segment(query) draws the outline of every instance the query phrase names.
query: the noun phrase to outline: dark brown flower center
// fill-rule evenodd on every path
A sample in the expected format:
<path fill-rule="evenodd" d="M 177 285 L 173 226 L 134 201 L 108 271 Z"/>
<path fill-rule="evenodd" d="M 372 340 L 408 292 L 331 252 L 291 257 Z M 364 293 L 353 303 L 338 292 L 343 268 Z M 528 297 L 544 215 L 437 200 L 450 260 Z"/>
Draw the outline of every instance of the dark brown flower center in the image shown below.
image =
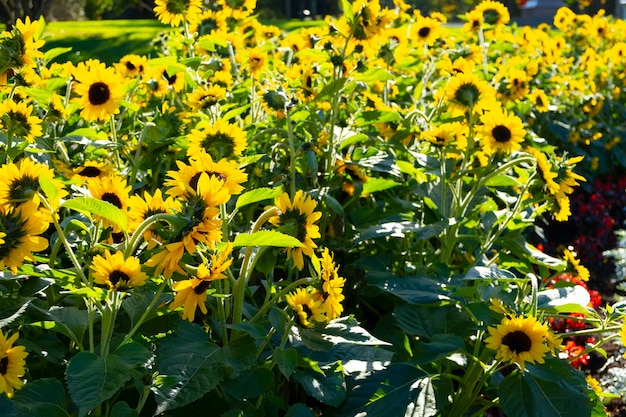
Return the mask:
<path fill-rule="evenodd" d="M 530 351 L 532 344 L 530 337 L 524 332 L 520 330 L 516 330 L 505 335 L 502 339 L 502 344 L 508 346 L 510 350 L 517 354 Z"/>
<path fill-rule="evenodd" d="M 211 281 L 207 280 L 203 280 L 200 284 L 195 287 L 194 288 L 194 292 L 199 295 L 204 293 L 207 290 L 211 283 Z"/>
<path fill-rule="evenodd" d="M 107 192 L 102 195 L 102 200 L 110 203 L 117 207 L 117 208 L 122 209 L 123 206 L 121 200 L 118 195 L 114 194 L 116 193 Z"/>
<path fill-rule="evenodd" d="M 89 167 L 84 167 L 79 173 L 79 175 L 92 178 L 98 177 L 102 172 L 99 168 L 92 166 L 87 166 Z"/>
<path fill-rule="evenodd" d="M 117 270 L 113 270 L 115 271 L 112 271 L 109 277 L 109 281 L 116 287 L 125 287 L 128 283 L 130 280 L 130 278 L 125 272 Z M 119 283 L 120 285 L 117 284 Z"/>
<path fill-rule="evenodd" d="M 507 127 L 502 125 L 498 125 L 492 129 L 492 134 L 495 140 L 500 143 L 506 143 L 510 141 L 512 136 L 510 129 Z"/>
<path fill-rule="evenodd" d="M 431 31 L 432 30 L 428 27 L 421 27 L 418 32 L 418 36 L 421 38 L 427 38 Z"/>
<path fill-rule="evenodd" d="M 8 356 L 4 356 L 6 357 L 0 358 L 0 375 L 6 375 L 8 371 L 9 360 Z"/>
<path fill-rule="evenodd" d="M 89 87 L 88 94 L 88 99 L 91 105 L 101 105 L 106 103 L 110 98 L 110 90 L 107 84 L 100 82 L 95 82 Z"/>

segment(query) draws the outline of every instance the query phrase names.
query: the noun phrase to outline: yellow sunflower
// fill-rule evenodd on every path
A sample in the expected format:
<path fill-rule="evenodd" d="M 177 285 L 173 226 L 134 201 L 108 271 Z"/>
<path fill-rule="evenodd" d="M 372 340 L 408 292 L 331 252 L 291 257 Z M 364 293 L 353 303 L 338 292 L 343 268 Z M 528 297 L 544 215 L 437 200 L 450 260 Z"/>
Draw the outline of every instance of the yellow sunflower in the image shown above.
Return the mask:
<path fill-rule="evenodd" d="M 571 251 L 565 248 L 564 253 L 565 259 L 569 265 L 571 265 L 574 269 L 579 278 L 584 281 L 588 281 L 590 276 L 589 270 L 584 266 L 580 264 L 580 260 L 576 259 L 576 255 Z"/>
<path fill-rule="evenodd" d="M 121 58 L 120 62 L 114 65 L 118 73 L 126 77 L 136 77 L 142 75 L 145 71 L 147 67 L 147 59 L 145 56 L 141 56 L 134 54 L 128 54 Z"/>
<path fill-rule="evenodd" d="M 189 141 L 188 156 L 199 154 L 201 151 L 205 151 L 212 156 L 214 160 L 219 160 L 223 158 L 228 158 L 241 156 L 247 145 L 246 134 L 244 130 L 236 124 L 232 124 L 222 119 L 219 119 L 212 123 L 205 121 L 200 121 L 196 126 L 186 137 Z"/>
<path fill-rule="evenodd" d="M 322 300 L 320 294 L 315 290 L 310 290 L 299 288 L 292 292 L 286 295 L 286 301 L 292 309 L 294 313 L 296 323 L 305 328 L 310 328 L 314 327 L 316 323 L 326 323 L 326 318 L 322 304 Z"/>
<path fill-rule="evenodd" d="M 52 207 L 58 207 L 60 200 L 69 194 L 64 190 L 64 186 L 61 181 L 54 178 L 54 171 L 46 165 L 34 161 L 28 158 L 24 158 L 15 163 L 9 163 L 0 167 L 0 204 L 6 204 L 14 206 L 18 206 L 27 201 L 33 201 L 38 207 L 40 203 L 39 194 L 43 192 L 40 185 L 40 180 L 44 178 L 48 185 L 52 186 L 54 189 L 53 195 L 46 195 L 48 201 Z"/>
<path fill-rule="evenodd" d="M 121 210 L 125 213 L 127 212 L 130 196 L 131 186 L 126 185 L 126 180 L 117 176 L 109 176 L 105 177 L 91 179 L 87 183 L 87 187 L 92 197 L 99 200 L 107 202 Z M 104 220 L 99 216 L 95 215 L 94 218 L 97 221 Z M 108 225 L 108 220 L 103 222 Z"/>
<path fill-rule="evenodd" d="M 76 103 L 82 110 L 80 114 L 86 121 L 107 121 L 111 116 L 119 113 L 119 106 L 118 101 L 122 100 L 124 96 L 124 85 L 120 82 L 120 78 L 114 69 L 99 63 L 92 63 L 94 64 L 77 67 L 74 76 L 78 82 L 74 84 L 74 91 L 77 96 L 72 101 Z"/>
<path fill-rule="evenodd" d="M 467 33 L 474 33 L 478 32 L 483 28 L 485 20 L 483 13 L 479 10 L 472 10 L 464 14 L 463 20 L 467 23 L 463 23 L 462 30 Z"/>
<path fill-rule="evenodd" d="M 530 93 L 529 97 L 530 101 L 534 104 L 534 108 L 537 112 L 544 113 L 549 111 L 550 100 L 547 94 L 543 90 L 539 89 L 535 89 Z"/>
<path fill-rule="evenodd" d="M 202 0 L 155 0 L 155 6 L 153 10 L 156 16 L 161 23 L 175 27 L 179 26 L 184 22 L 196 22 L 201 14 L 203 5 Z"/>
<path fill-rule="evenodd" d="M 466 127 L 462 124 L 458 122 L 452 122 L 448 123 L 441 123 L 443 124 L 433 126 L 426 131 L 422 133 L 422 137 L 429 141 L 434 145 L 440 147 L 444 147 L 455 144 L 458 149 L 466 149 L 467 147 Z"/>
<path fill-rule="evenodd" d="M 508 113 L 505 109 L 499 108 L 487 112 L 480 118 L 482 125 L 477 129 L 481 144 L 486 153 L 491 153 L 495 152 L 509 154 L 520 149 L 526 133 L 522 120 L 517 116 Z"/>
<path fill-rule="evenodd" d="M 321 262 L 322 294 L 324 300 L 322 305 L 328 321 L 330 321 L 340 317 L 343 310 L 342 301 L 346 298 L 343 294 L 343 289 L 346 279 L 339 276 L 338 269 L 334 262 L 332 253 L 326 247 L 322 253 Z"/>
<path fill-rule="evenodd" d="M 315 256 L 314 250 L 317 246 L 312 239 L 316 239 L 320 237 L 319 227 L 315 223 L 321 218 L 322 213 L 315 210 L 317 203 L 309 196 L 305 194 L 302 190 L 298 190 L 292 201 L 287 193 L 283 193 L 275 199 L 275 205 L 278 209 L 280 214 L 269 219 L 270 223 L 277 227 L 279 231 L 290 235 L 298 239 L 305 246 L 296 248 L 287 248 L 287 258 L 292 259 L 297 269 L 302 270 L 304 266 L 303 254 L 309 257 Z"/>
<path fill-rule="evenodd" d="M 432 46 L 442 35 L 441 22 L 431 17 L 419 16 L 411 28 L 411 39 L 415 42 L 418 47 L 422 47 L 423 45 Z"/>
<path fill-rule="evenodd" d="M 190 93 L 186 97 L 186 104 L 188 104 L 194 113 L 201 110 L 205 110 L 218 103 L 218 102 L 226 97 L 226 89 L 219 85 L 215 84 L 206 85 L 197 87 Z"/>
<path fill-rule="evenodd" d="M 181 161 L 177 161 L 178 171 L 168 171 L 165 186 L 170 188 L 165 192 L 172 197 L 188 198 L 198 194 L 198 186 L 200 178 L 204 172 L 208 177 L 215 178 L 223 183 L 223 188 L 233 195 L 241 193 L 244 189 L 242 185 L 247 179 L 247 174 L 238 168 L 236 163 L 224 159 L 214 162 L 211 156 L 205 152 L 201 151 L 191 157 L 188 165 Z"/>
<path fill-rule="evenodd" d="M 229 242 L 223 250 L 219 253 L 211 256 L 210 265 L 202 264 L 197 269 L 196 276 L 190 279 L 176 282 L 172 285 L 176 295 L 169 307 L 172 311 L 184 305 L 182 320 L 194 321 L 198 307 L 202 313 L 206 315 L 208 311 L 206 305 L 207 290 L 213 281 L 228 278 L 223 272 L 231 266 L 233 260 L 229 257 L 232 250 L 232 243 Z"/>
<path fill-rule="evenodd" d="M 143 196 L 135 195 L 131 196 L 129 200 L 129 229 L 133 231 L 145 220 L 151 216 L 157 214 L 165 213 L 172 214 L 181 210 L 181 202 L 169 196 L 164 200 L 161 190 L 157 189 L 152 195 L 146 191 Z M 143 233 L 143 237 L 147 244 L 147 249 L 153 249 L 158 243 L 162 242 L 161 237 L 154 231 L 158 226 L 154 225 Z"/>
<path fill-rule="evenodd" d="M 107 162 L 99 161 L 87 160 L 80 166 L 70 169 L 68 173 L 66 174 L 68 178 L 74 180 L 78 179 L 82 182 L 90 180 L 90 179 L 99 178 L 115 175 L 116 170 L 113 164 Z"/>
<path fill-rule="evenodd" d="M 503 361 L 509 361 L 511 364 L 516 363 L 523 371 L 525 368 L 525 363 L 544 363 L 544 357 L 551 349 L 554 339 L 550 335 L 550 331 L 547 325 L 540 323 L 533 317 L 527 317 L 512 315 L 503 318 L 500 324 L 495 327 L 488 326 L 489 337 L 484 340 L 488 348 L 496 351 L 496 359 Z"/>
<path fill-rule="evenodd" d="M 498 1 L 490 0 L 484 0 L 473 9 L 483 14 L 485 23 L 489 25 L 505 25 L 509 23 L 510 19 L 510 14 L 508 8 L 502 3 Z"/>
<path fill-rule="evenodd" d="M 33 144 L 35 138 L 42 135 L 42 122 L 40 118 L 33 114 L 33 105 L 28 105 L 25 101 L 16 102 L 10 99 L 7 99 L 0 103 L 0 124 L 4 132 L 11 138 L 21 138 Z"/>
<path fill-rule="evenodd" d="M 471 109 L 476 112 L 491 108 L 495 102 L 495 90 L 483 79 L 472 73 L 464 73 L 456 73 L 448 82 L 443 92 L 449 108 L 454 113 L 459 113 L 463 114 Z"/>
<path fill-rule="evenodd" d="M 6 336 L 0 329 L 0 394 L 5 393 L 8 398 L 12 398 L 16 389 L 21 389 L 24 384 L 21 378 L 25 373 L 25 359 L 28 355 L 24 346 L 14 346 L 15 341 L 19 338 L 19 334 L 15 333 L 10 338 L 7 332 Z"/>
<path fill-rule="evenodd" d="M 42 251 L 48 247 L 48 240 L 40 235 L 47 230 L 51 221 L 50 213 L 39 210 L 37 204 L 31 201 L 27 201 L 18 207 L 14 207 L 9 205 L 0 204 L 0 231 L 3 235 L 0 245 L 0 271 L 7 267 L 15 274 L 17 274 L 17 269 L 22 265 L 25 260 L 34 261 L 32 253 Z"/>
<path fill-rule="evenodd" d="M 141 271 L 141 265 L 139 259 L 132 256 L 125 258 L 123 252 L 116 252 L 113 254 L 106 250 L 104 256 L 98 255 L 93 258 L 91 268 L 93 272 L 93 279 L 96 284 L 108 286 L 111 291 L 125 291 L 131 288 L 142 286 L 148 278 L 147 274 Z"/>

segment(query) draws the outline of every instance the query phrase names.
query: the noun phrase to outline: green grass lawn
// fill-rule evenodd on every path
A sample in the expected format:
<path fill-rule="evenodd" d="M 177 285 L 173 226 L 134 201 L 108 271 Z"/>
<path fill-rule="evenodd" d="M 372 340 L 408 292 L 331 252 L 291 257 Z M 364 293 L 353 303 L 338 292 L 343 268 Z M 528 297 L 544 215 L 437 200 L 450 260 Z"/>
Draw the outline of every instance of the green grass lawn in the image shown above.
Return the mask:
<path fill-rule="evenodd" d="M 44 34 L 46 43 L 42 50 L 46 51 L 58 47 L 71 47 L 72 51 L 64 54 L 54 59 L 58 62 L 70 61 L 74 63 L 97 57 L 100 61 L 110 64 L 118 61 L 127 54 L 132 53 L 149 56 L 155 52 L 151 42 L 160 32 L 174 30 L 169 26 L 163 25 L 156 20 L 108 20 L 106 21 L 75 21 L 51 22 L 47 24 Z M 276 25 L 287 31 L 296 30 L 303 27 L 321 25 L 322 21 L 282 20 L 263 22 L 263 23 Z"/>

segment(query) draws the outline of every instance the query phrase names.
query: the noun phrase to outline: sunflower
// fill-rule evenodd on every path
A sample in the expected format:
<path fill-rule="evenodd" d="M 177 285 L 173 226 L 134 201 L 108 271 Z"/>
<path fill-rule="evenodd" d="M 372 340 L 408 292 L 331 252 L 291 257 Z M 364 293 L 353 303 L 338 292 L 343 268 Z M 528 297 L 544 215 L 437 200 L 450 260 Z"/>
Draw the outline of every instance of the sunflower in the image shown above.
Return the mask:
<path fill-rule="evenodd" d="M 0 271 L 6 267 L 10 268 L 13 274 L 17 274 L 17 268 L 21 266 L 25 260 L 34 261 L 32 253 L 42 251 L 48 247 L 48 241 L 43 237 L 39 236 L 47 230 L 51 220 L 48 212 L 40 211 L 35 203 L 31 201 L 27 201 L 18 207 L 14 207 L 9 205 L 0 204 L 0 232 L 3 236 L 0 245 Z"/>
<path fill-rule="evenodd" d="M 473 9 L 483 14 L 485 23 L 489 25 L 505 25 L 509 23 L 510 19 L 510 15 L 509 11 L 506 6 L 502 3 L 497 1 L 489 0 L 484 0 Z"/>
<path fill-rule="evenodd" d="M 34 161 L 28 158 L 24 158 L 15 163 L 4 164 L 0 169 L 0 204 L 6 204 L 14 206 L 18 206 L 27 201 L 33 201 L 38 207 L 40 203 L 39 195 L 43 192 L 40 185 L 40 182 L 43 178 L 49 186 L 54 188 L 53 195 L 47 195 L 48 201 L 52 207 L 58 207 L 61 199 L 67 195 L 62 182 L 54 178 L 54 171 L 46 165 Z"/>
<path fill-rule="evenodd" d="M 136 195 L 131 196 L 129 200 L 129 229 L 133 231 L 145 220 L 153 215 L 167 213 L 172 214 L 181 210 L 181 202 L 171 197 L 164 200 L 161 190 L 157 189 L 153 195 L 147 192 L 143 192 L 143 197 Z M 155 224 L 143 233 L 144 240 L 147 242 L 147 248 L 152 249 L 162 240 L 155 230 L 159 225 Z"/>
<path fill-rule="evenodd" d="M 503 318 L 500 324 L 495 327 L 488 326 L 488 330 L 491 335 L 484 340 L 488 348 L 497 351 L 496 358 L 502 361 L 508 361 L 512 364 L 517 363 L 520 368 L 524 371 L 526 362 L 533 363 L 544 363 L 544 357 L 551 350 L 554 340 L 547 325 L 539 323 L 534 317 L 527 317 L 511 315 Z"/>
<path fill-rule="evenodd" d="M 326 247 L 322 253 L 321 264 L 322 292 L 324 301 L 322 305 L 328 321 L 330 321 L 340 317 L 343 311 L 343 307 L 341 303 L 345 298 L 343 294 L 343 288 L 346 280 L 338 275 L 338 266 L 335 265 L 332 255 Z"/>
<path fill-rule="evenodd" d="M 16 102 L 10 99 L 8 99 L 0 103 L 0 123 L 7 136 L 25 139 L 28 143 L 33 143 L 35 138 L 42 135 L 42 122 L 40 118 L 32 114 L 33 110 L 33 105 L 28 105 L 25 101 Z"/>
<path fill-rule="evenodd" d="M 543 90 L 539 89 L 535 89 L 530 93 L 529 97 L 530 101 L 534 104 L 534 108 L 537 112 L 544 113 L 549 111 L 550 100 L 547 94 Z"/>
<path fill-rule="evenodd" d="M 246 50 L 244 65 L 244 68 L 248 68 L 249 73 L 253 76 L 256 76 L 260 73 L 267 67 L 268 57 L 267 53 L 258 48 L 251 48 Z"/>
<path fill-rule="evenodd" d="M 501 108 L 486 112 L 480 119 L 483 124 L 478 130 L 481 144 L 487 153 L 491 153 L 496 152 L 509 154 L 520 149 L 526 133 L 522 120 L 518 117 Z"/>
<path fill-rule="evenodd" d="M 208 311 L 205 302 L 207 294 L 207 290 L 213 281 L 228 278 L 223 272 L 231 266 L 233 260 L 229 258 L 232 248 L 232 243 L 228 242 L 223 250 L 217 254 L 211 256 L 210 267 L 205 264 L 200 264 L 196 272 L 196 276 L 190 279 L 176 282 L 172 285 L 176 295 L 170 306 L 171 311 L 183 305 L 184 306 L 182 319 L 192 322 L 194 321 L 197 308 L 206 315 Z"/>
<path fill-rule="evenodd" d="M 180 26 L 181 23 L 186 22 L 196 22 L 201 14 L 203 5 L 201 0 L 155 0 L 155 6 L 153 10 L 159 21 L 164 24 L 169 24 L 173 27 Z"/>
<path fill-rule="evenodd" d="M 124 86 L 120 81 L 120 77 L 113 68 L 107 67 L 103 64 L 99 63 L 94 63 L 77 67 L 74 76 L 78 82 L 74 86 L 74 90 L 77 95 L 73 100 L 82 110 L 80 114 L 86 121 L 106 121 L 113 115 L 119 113 L 119 106 L 118 101 L 122 100 L 124 95 Z"/>
<path fill-rule="evenodd" d="M 220 118 L 214 122 L 200 121 L 193 130 L 186 136 L 189 141 L 188 156 L 199 154 L 201 150 L 205 151 L 209 154 L 216 160 L 234 157 L 241 156 L 247 145 L 246 134 L 244 130 L 236 124 L 232 124 Z"/>
<path fill-rule="evenodd" d="M 165 192 L 172 197 L 188 198 L 198 194 L 198 190 L 199 180 L 204 172 L 209 178 L 215 178 L 220 181 L 223 185 L 223 188 L 233 195 L 241 193 L 244 189 L 242 185 L 247 179 L 247 174 L 238 168 L 236 163 L 224 159 L 214 162 L 211 156 L 204 151 L 200 151 L 199 153 L 192 155 L 188 165 L 181 161 L 176 161 L 178 167 L 178 171 L 167 171 L 168 178 L 165 182 L 165 186 L 170 188 Z M 204 188 L 207 192 L 212 190 Z M 222 187 L 218 187 L 215 191 L 219 190 Z"/>
<path fill-rule="evenodd" d="M 286 301 L 292 309 L 294 313 L 296 323 L 301 326 L 306 328 L 310 328 L 314 327 L 316 323 L 326 323 L 326 318 L 322 304 L 322 300 L 320 294 L 315 290 L 310 290 L 299 288 L 292 292 L 286 295 Z"/>
<path fill-rule="evenodd" d="M 580 264 L 580 260 L 576 258 L 575 254 L 571 251 L 565 248 L 564 253 L 565 259 L 569 265 L 571 265 L 574 269 L 579 278 L 584 281 L 588 281 L 590 276 L 589 270 L 584 266 Z"/>
<path fill-rule="evenodd" d="M 111 163 L 100 161 L 87 160 L 80 166 L 70 169 L 68 173 L 66 174 L 68 178 L 74 180 L 78 179 L 82 182 L 97 178 L 101 178 L 114 175 L 116 171 L 114 166 Z"/>
<path fill-rule="evenodd" d="M 316 201 L 311 198 L 301 190 L 298 190 L 292 201 L 287 193 L 283 193 L 275 199 L 275 205 L 278 209 L 280 214 L 269 219 L 270 223 L 277 227 L 279 231 L 283 232 L 297 238 L 303 245 L 303 247 L 293 248 L 287 248 L 287 258 L 292 259 L 297 269 L 302 270 L 304 266 L 303 254 L 309 257 L 315 256 L 314 250 L 317 246 L 312 239 L 320 238 L 319 226 L 313 224 L 321 218 L 322 213 L 314 211 L 317 205 Z"/>
<path fill-rule="evenodd" d="M 129 200 L 129 194 L 131 190 L 131 186 L 127 186 L 125 179 L 117 176 L 106 176 L 108 177 L 95 178 L 88 181 L 87 184 L 88 189 L 92 197 L 99 200 L 107 202 L 126 213 L 127 211 Z M 97 221 L 101 219 L 100 216 L 93 216 Z"/>
<path fill-rule="evenodd" d="M 476 75 L 471 73 L 456 73 L 448 82 L 444 90 L 444 96 L 448 103 L 449 109 L 454 113 L 464 113 L 471 109 L 476 112 L 493 107 L 495 100 L 495 92 L 491 86 L 483 79 Z"/>
<path fill-rule="evenodd" d="M 464 19 L 466 23 L 463 24 L 462 30 L 467 33 L 474 33 L 478 32 L 483 28 L 485 20 L 484 15 L 481 11 L 477 10 L 472 10 L 464 14 L 463 21 Z"/>
<path fill-rule="evenodd" d="M 20 335 L 17 333 L 13 334 L 10 338 L 8 334 L 5 335 L 0 329 L 0 394 L 5 392 L 8 398 L 12 398 L 14 394 L 14 389 L 21 389 L 24 384 L 20 378 L 24 376 L 26 363 L 25 359 L 28 355 L 24 346 L 12 346 Z"/>
<path fill-rule="evenodd" d="M 93 279 L 96 284 L 108 286 L 111 291 L 125 291 L 131 288 L 142 286 L 148 278 L 146 274 L 141 271 L 140 260 L 132 256 L 125 258 L 123 252 L 116 252 L 112 254 L 106 249 L 104 256 L 98 255 L 93 258 L 91 268 L 93 272 Z"/>
<path fill-rule="evenodd" d="M 186 104 L 191 108 L 193 112 L 197 112 L 201 110 L 205 110 L 218 103 L 218 102 L 226 97 L 226 89 L 220 85 L 213 84 L 196 87 L 191 93 L 186 95 Z"/>
<path fill-rule="evenodd" d="M 24 66 L 33 68 L 36 67 L 36 59 L 40 59 L 44 57 L 44 53 L 39 50 L 46 42 L 43 40 L 38 38 L 40 31 L 40 24 L 39 20 L 35 20 L 31 21 L 30 17 L 26 16 L 25 20 L 17 19 L 15 25 L 15 29 L 21 34 L 21 39 L 19 51 L 21 54 L 20 59 Z"/>
<path fill-rule="evenodd" d="M 182 240 L 177 242 L 169 243 L 161 246 L 159 251 L 154 254 L 146 261 L 145 265 L 152 268 L 155 268 L 154 275 L 158 275 L 162 273 L 166 278 L 170 278 L 175 272 L 184 276 L 185 272 L 180 266 L 179 263 L 185 252 L 185 244 Z"/>
<path fill-rule="evenodd" d="M 442 34 L 441 26 L 441 22 L 431 17 L 419 16 L 411 29 L 411 36 L 413 41 L 420 47 L 424 45 L 431 46 L 439 39 Z"/>
<path fill-rule="evenodd" d="M 147 59 L 145 56 L 141 56 L 134 54 L 128 54 L 121 58 L 122 59 L 118 63 L 114 65 L 118 73 L 126 77 L 136 77 L 141 75 L 145 72 L 147 65 Z"/>
<path fill-rule="evenodd" d="M 437 147 L 444 147 L 455 144 L 458 149 L 467 149 L 467 143 L 466 130 L 465 126 L 458 122 L 451 122 L 449 123 L 441 123 L 443 124 L 433 126 L 422 134 L 423 137 Z"/>

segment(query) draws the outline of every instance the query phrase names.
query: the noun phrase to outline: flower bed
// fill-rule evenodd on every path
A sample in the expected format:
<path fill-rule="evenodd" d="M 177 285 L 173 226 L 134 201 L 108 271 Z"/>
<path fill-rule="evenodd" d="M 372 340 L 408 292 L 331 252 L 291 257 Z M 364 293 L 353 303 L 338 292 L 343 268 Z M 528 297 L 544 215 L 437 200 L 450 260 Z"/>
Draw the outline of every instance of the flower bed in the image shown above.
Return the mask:
<path fill-rule="evenodd" d="M 403 415 L 546 415 L 601 416 L 611 396 L 579 368 L 607 342 L 626 339 L 623 304 L 599 305 L 588 287 L 589 271 L 574 251 L 541 252 L 529 237 L 544 221 L 565 222 L 573 215 L 569 199 L 580 184 L 622 163 L 619 125 L 606 121 L 621 114 L 624 23 L 601 15 L 583 16 L 562 8 L 554 19 L 557 30 L 512 26 L 503 4 L 486 0 L 465 15 L 462 29 L 446 27 L 444 14 L 421 15 L 399 0 L 391 10 L 374 1 L 343 2 L 343 16 L 326 18 L 325 25 L 287 33 L 254 19 L 254 1 L 246 0 L 235 9 L 223 0 L 204 10 L 202 1 L 156 0 L 155 16 L 176 29 L 161 36 L 156 56 L 128 55 L 110 67 L 96 59 L 80 63 L 49 64 L 65 50 L 40 51 L 44 21 L 21 21 L 1 38 L 1 91 L 0 244 L 0 410 L 2 415 L 181 415 L 211 411 L 212 415 L 306 416 Z"/>

